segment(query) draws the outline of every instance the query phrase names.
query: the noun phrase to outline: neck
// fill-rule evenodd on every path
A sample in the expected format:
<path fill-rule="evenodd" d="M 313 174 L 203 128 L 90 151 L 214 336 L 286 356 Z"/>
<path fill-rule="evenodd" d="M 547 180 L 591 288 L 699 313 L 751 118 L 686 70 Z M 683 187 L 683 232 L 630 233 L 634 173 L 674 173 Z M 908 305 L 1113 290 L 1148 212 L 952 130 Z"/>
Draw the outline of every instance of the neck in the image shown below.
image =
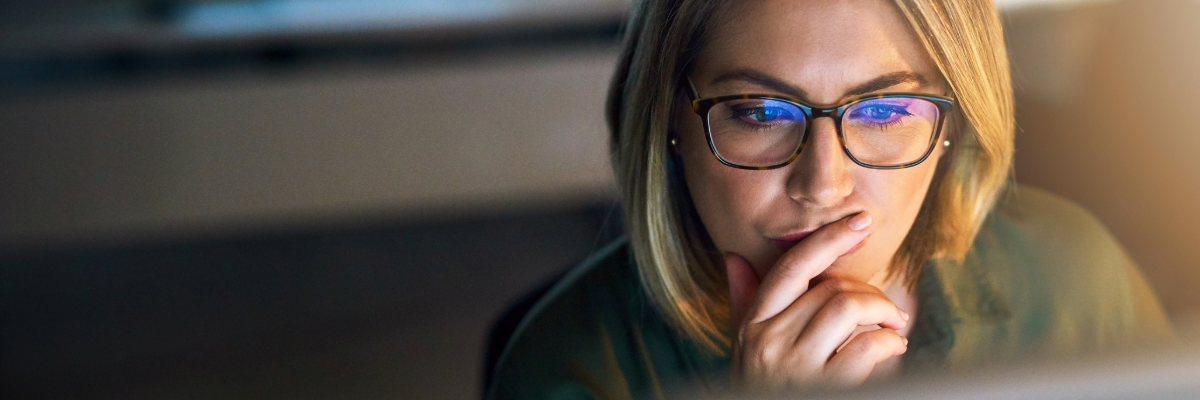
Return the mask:
<path fill-rule="evenodd" d="M 910 315 L 909 323 L 903 328 L 897 331 L 902 337 L 910 337 L 914 324 L 917 320 L 918 302 L 915 292 L 909 289 L 910 286 L 906 284 L 907 280 L 905 274 L 897 274 L 889 279 L 885 271 L 867 282 L 879 288 L 896 306 Z M 895 375 L 901 366 L 900 357 L 894 357 L 876 365 L 870 376 L 872 380 Z"/>
<path fill-rule="evenodd" d="M 895 304 L 902 310 L 908 313 L 911 317 L 909 325 L 899 331 L 902 336 L 907 336 L 911 330 L 912 326 L 916 319 L 918 304 L 915 292 L 911 290 L 908 284 L 907 274 L 903 273 L 899 273 L 889 276 L 886 270 L 878 273 L 869 280 L 868 283 L 878 288 Z"/>

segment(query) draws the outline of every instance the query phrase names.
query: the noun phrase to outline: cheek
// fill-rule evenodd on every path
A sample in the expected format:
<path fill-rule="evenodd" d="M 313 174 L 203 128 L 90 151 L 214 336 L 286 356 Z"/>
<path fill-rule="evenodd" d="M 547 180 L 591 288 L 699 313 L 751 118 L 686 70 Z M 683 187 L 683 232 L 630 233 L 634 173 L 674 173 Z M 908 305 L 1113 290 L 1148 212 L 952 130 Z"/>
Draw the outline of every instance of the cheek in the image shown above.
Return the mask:
<path fill-rule="evenodd" d="M 857 181 L 856 193 L 873 206 L 875 214 L 890 224 L 888 228 L 902 229 L 906 232 L 922 203 L 932 176 L 933 168 L 925 168 L 923 163 L 921 166 L 900 170 L 872 170 L 863 174 Z"/>
<path fill-rule="evenodd" d="M 782 186 L 776 183 L 777 174 L 772 171 L 748 171 L 725 166 L 714 156 L 709 148 L 701 125 L 697 122 L 694 127 L 683 125 L 676 149 L 693 203 L 710 237 L 720 251 L 742 250 L 755 245 L 754 240 L 759 236 L 752 225 L 755 218 L 768 204 Z"/>
<path fill-rule="evenodd" d="M 904 239 L 909 233 L 922 206 L 935 172 L 938 159 L 935 153 L 921 165 L 903 170 L 865 170 L 857 179 L 859 183 L 856 192 L 862 200 L 870 204 L 869 208 L 878 222 L 871 236 L 872 248 L 869 264 L 886 267 Z"/>
<path fill-rule="evenodd" d="M 737 243 L 753 235 L 745 222 L 750 220 L 756 207 L 755 200 L 763 198 L 761 176 L 755 176 L 751 173 L 760 171 L 744 171 L 725 166 L 713 157 L 706 146 L 690 150 L 681 157 L 690 194 L 697 211 L 717 249 L 727 250 L 741 247 Z"/>
<path fill-rule="evenodd" d="M 920 164 L 914 167 L 897 170 L 860 170 L 862 176 L 855 176 L 860 185 L 855 190 L 873 199 L 872 203 L 878 207 L 880 212 L 891 219 L 895 219 L 902 231 L 906 233 L 914 220 L 922 205 L 942 157 L 947 155 L 946 148 L 940 143 L 946 139 L 946 133 L 943 129 L 941 138 L 929 156 Z"/>

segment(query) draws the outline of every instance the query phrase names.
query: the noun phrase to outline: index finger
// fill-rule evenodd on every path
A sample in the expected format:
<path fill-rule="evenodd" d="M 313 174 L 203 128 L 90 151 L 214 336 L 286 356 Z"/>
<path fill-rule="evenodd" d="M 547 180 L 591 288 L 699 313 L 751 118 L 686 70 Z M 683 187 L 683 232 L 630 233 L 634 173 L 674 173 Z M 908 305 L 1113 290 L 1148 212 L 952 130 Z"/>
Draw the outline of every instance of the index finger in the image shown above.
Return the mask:
<path fill-rule="evenodd" d="M 849 251 L 865 239 L 868 234 L 867 228 L 871 222 L 871 217 L 864 212 L 822 227 L 787 251 L 763 279 L 758 289 L 756 297 L 747 310 L 750 322 L 757 323 L 772 318 L 784 310 L 809 289 L 810 281 L 826 269 L 839 257 Z"/>

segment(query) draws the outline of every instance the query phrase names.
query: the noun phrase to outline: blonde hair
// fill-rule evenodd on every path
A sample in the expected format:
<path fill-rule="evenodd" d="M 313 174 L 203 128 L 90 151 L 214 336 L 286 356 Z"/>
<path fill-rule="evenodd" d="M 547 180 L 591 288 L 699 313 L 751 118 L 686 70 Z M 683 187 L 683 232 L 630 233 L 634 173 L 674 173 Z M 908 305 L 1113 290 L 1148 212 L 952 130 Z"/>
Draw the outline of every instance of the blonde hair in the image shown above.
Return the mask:
<path fill-rule="evenodd" d="M 722 2 L 715 0 L 642 0 L 627 24 L 623 48 L 608 94 L 607 119 L 610 126 L 612 161 L 621 192 L 633 257 L 648 297 L 674 327 L 699 344 L 701 348 L 720 354 L 728 348 L 728 291 L 722 257 L 715 249 L 697 215 L 681 174 L 677 171 L 668 148 L 668 136 L 685 69 L 707 40 L 707 28 L 722 22 Z M 961 261 L 972 245 L 973 239 L 1007 183 L 1013 150 L 1013 105 L 1008 60 L 999 16 L 991 0 L 894 0 L 939 68 L 957 100 L 949 118 L 948 137 L 956 144 L 943 156 L 914 225 L 895 254 L 890 274 L 903 274 L 913 284 L 928 260 L 941 258 Z"/>

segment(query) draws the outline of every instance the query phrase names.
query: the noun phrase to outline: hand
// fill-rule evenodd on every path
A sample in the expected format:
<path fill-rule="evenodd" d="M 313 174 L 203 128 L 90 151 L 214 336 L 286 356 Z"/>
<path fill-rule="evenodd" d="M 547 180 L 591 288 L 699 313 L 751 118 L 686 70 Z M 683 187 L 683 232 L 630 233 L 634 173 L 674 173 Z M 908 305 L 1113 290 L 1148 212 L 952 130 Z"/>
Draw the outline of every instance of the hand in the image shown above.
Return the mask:
<path fill-rule="evenodd" d="M 908 315 L 901 310 L 876 287 L 864 282 L 842 279 L 826 279 L 810 289 L 811 281 L 836 260 L 867 237 L 871 217 L 861 214 L 822 227 L 787 251 L 761 281 L 748 262 L 737 254 L 727 253 L 725 259 L 731 294 L 731 320 L 734 324 L 732 371 L 735 382 L 749 389 L 771 391 L 787 388 L 822 386 L 850 386 L 863 383 L 878 363 L 905 353 L 908 341 L 896 332 L 907 325 Z M 883 328 L 852 335 L 873 324 Z"/>

